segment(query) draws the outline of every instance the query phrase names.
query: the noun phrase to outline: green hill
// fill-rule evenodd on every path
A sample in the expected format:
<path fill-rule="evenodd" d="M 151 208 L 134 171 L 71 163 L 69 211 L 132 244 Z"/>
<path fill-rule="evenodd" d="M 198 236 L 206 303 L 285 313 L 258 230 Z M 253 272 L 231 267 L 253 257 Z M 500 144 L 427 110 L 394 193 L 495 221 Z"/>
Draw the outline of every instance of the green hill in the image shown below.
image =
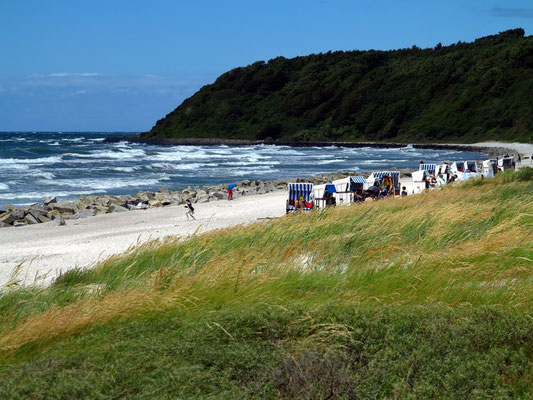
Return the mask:
<path fill-rule="evenodd" d="M 320 141 L 469 142 L 492 139 L 510 141 L 533 142 L 533 95 L 533 36 L 525 37 L 522 28 L 475 40 L 471 43 L 459 43 L 448 46 L 437 45 L 431 49 L 410 48 L 391 51 L 365 51 L 331 52 L 287 59 L 282 57 L 256 63 L 224 73 L 214 83 L 203 87 L 143 135 L 148 137 L 207 138 L 295 141 Z"/>
<path fill-rule="evenodd" d="M 49 288 L 25 288 L 0 292 L 0 398 L 64 399 L 71 398 L 253 398 L 260 399 L 449 398 L 530 398 L 533 394 L 533 276 L 533 169 L 524 167 L 516 173 L 509 171 L 493 179 L 466 182 L 414 196 L 340 207 L 211 232 L 187 238 L 151 243 L 90 269 L 70 270 Z"/>

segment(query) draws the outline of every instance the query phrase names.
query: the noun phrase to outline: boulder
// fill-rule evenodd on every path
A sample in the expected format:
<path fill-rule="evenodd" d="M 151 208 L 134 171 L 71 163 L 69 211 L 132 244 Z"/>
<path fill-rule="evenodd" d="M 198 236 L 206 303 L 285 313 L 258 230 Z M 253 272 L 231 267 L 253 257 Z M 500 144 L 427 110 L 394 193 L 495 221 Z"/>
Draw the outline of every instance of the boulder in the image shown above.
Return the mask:
<path fill-rule="evenodd" d="M 109 209 L 111 213 L 120 212 L 125 212 L 129 211 L 128 209 L 119 205 L 113 204 L 110 205 Z"/>
<path fill-rule="evenodd" d="M 61 213 L 66 213 L 75 214 L 78 210 L 77 206 L 73 203 L 68 202 L 64 201 L 60 201 L 62 202 L 58 202 L 50 204 L 49 206 L 52 210 L 56 210 L 60 212 Z"/>
<path fill-rule="evenodd" d="M 46 206 L 52 203 L 56 203 L 57 201 L 56 197 L 54 196 L 49 196 L 51 197 L 47 197 L 44 201 L 43 204 Z"/>
<path fill-rule="evenodd" d="M 195 197 L 200 198 L 208 197 L 208 193 L 204 190 L 198 190 L 195 195 Z"/>
<path fill-rule="evenodd" d="M 40 223 L 50 222 L 48 221 L 50 221 L 50 217 L 49 219 L 46 215 L 42 215 L 37 218 Z"/>
<path fill-rule="evenodd" d="M 46 211 L 42 211 L 38 209 L 30 209 L 28 213 L 28 215 L 30 215 L 34 217 L 34 218 L 38 220 L 40 216 L 43 216 L 47 214 Z"/>
<path fill-rule="evenodd" d="M 26 213 L 25 210 L 21 209 L 15 209 L 12 213 L 13 217 L 17 220 L 23 220 L 25 216 Z"/>
<path fill-rule="evenodd" d="M 11 225 L 1 222 L 0 223 L 0 228 L 11 227 Z"/>
<path fill-rule="evenodd" d="M 15 227 L 19 227 L 27 225 L 23 222 L 17 221 L 15 222 L 14 222 L 13 226 Z"/>
<path fill-rule="evenodd" d="M 161 201 L 157 200 L 153 199 L 155 200 L 149 200 L 148 203 L 150 206 L 155 207 L 162 207 L 162 205 L 163 205 Z"/>
<path fill-rule="evenodd" d="M 66 224 L 66 223 L 63 217 L 60 216 L 54 219 L 54 221 L 56 226 L 65 226 Z"/>
<path fill-rule="evenodd" d="M 31 214 L 29 213 L 25 216 L 24 221 L 27 224 L 37 224 L 40 222 Z"/>
<path fill-rule="evenodd" d="M 220 200 L 225 198 L 225 194 L 222 192 L 215 192 L 211 195 L 215 198 L 219 200 Z"/>
<path fill-rule="evenodd" d="M 15 220 L 15 219 L 11 213 L 12 212 L 4 212 L 4 213 L 0 215 L 0 223 L 3 223 L 8 225 L 12 224 Z"/>
<path fill-rule="evenodd" d="M 78 214 L 76 214 L 77 218 L 84 218 L 94 216 L 96 212 L 96 210 L 92 209 L 83 209 L 85 210 L 81 210 Z"/>
<path fill-rule="evenodd" d="M 109 208 L 105 206 L 102 206 L 96 205 L 91 208 L 94 210 L 95 210 L 96 214 L 105 214 L 109 212 Z"/>
<path fill-rule="evenodd" d="M 48 217 L 53 220 L 54 219 L 60 215 L 60 212 L 56 210 L 52 210 L 48 212 Z"/>

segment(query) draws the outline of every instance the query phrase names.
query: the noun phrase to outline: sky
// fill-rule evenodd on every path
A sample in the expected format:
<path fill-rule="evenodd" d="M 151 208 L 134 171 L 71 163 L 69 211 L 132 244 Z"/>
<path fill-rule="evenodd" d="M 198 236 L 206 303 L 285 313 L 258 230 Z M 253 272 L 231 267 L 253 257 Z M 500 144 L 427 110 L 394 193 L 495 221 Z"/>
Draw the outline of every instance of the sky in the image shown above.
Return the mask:
<path fill-rule="evenodd" d="M 0 131 L 146 131 L 199 89 L 230 69 L 279 56 L 292 57 L 336 50 L 385 50 L 418 46 L 423 48 L 468 41 L 518 27 L 524 28 L 528 36 L 533 34 L 533 0 L 383 0 L 379 1 L 339 0 L 195 1 L 167 0 L 140 1 L 136 0 L 94 0 L 82 2 L 69 0 L 0 0 Z"/>

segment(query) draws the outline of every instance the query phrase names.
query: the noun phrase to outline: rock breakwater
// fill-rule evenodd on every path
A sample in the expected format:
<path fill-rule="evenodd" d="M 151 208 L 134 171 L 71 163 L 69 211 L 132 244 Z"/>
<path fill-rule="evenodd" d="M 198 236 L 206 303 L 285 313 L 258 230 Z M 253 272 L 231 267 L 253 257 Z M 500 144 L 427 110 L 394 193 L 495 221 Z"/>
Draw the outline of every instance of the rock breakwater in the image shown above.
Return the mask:
<path fill-rule="evenodd" d="M 181 190 L 173 190 L 163 187 L 156 192 L 140 191 L 134 195 L 116 196 L 112 195 L 92 196 L 83 196 L 75 201 L 58 201 L 56 197 L 50 197 L 44 200 L 42 204 L 38 203 L 21 208 L 8 205 L 4 209 L 0 209 L 0 227 L 15 227 L 43 223 L 49 223 L 59 225 L 64 225 L 66 220 L 84 218 L 97 215 L 121 212 L 128 212 L 136 209 L 137 205 L 142 204 L 137 208 L 174 206 L 184 204 L 186 199 L 190 199 L 194 203 L 203 203 L 227 199 L 226 183 L 216 185 L 206 185 L 199 188 L 188 188 Z M 329 174 L 307 178 L 279 179 L 273 181 L 247 180 L 236 182 L 237 187 L 233 189 L 234 197 L 256 195 L 286 189 L 288 182 L 310 182 L 314 184 L 321 184 L 353 174 L 346 172 L 338 172 Z"/>

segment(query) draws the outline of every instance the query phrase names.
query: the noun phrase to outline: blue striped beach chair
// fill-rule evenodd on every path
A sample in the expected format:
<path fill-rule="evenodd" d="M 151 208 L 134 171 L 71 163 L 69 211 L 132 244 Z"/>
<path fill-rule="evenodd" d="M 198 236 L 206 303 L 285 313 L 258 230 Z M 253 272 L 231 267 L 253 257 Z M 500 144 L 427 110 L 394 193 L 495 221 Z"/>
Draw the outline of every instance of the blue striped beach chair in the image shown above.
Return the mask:
<path fill-rule="evenodd" d="M 295 208 L 295 202 L 302 196 L 306 203 L 312 203 L 314 199 L 313 184 L 311 183 L 289 183 L 288 186 L 289 195 L 286 204 L 286 213 L 294 212 Z M 312 207 L 308 208 L 304 209 L 309 211 Z"/>
<path fill-rule="evenodd" d="M 368 178 L 367 180 L 372 186 L 373 182 L 378 181 L 380 185 L 382 180 L 385 175 L 390 175 L 392 179 L 394 188 L 394 195 L 399 195 L 400 193 L 400 172 L 398 171 L 381 171 L 379 172 L 373 172 Z"/>
<path fill-rule="evenodd" d="M 420 164 L 419 166 L 419 170 L 428 171 L 426 172 L 431 173 L 435 174 L 437 166 L 436 164 Z"/>

